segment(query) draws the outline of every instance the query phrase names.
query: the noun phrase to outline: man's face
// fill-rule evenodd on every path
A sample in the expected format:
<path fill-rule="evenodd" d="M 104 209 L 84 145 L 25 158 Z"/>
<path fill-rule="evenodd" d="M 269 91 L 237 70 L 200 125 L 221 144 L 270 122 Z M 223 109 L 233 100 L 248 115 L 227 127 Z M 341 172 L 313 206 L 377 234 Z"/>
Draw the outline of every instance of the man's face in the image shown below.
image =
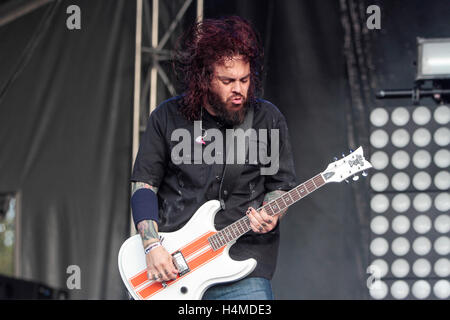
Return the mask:
<path fill-rule="evenodd" d="M 213 78 L 211 82 L 211 91 L 212 95 L 210 102 L 213 111 L 216 115 L 227 123 L 233 125 L 241 123 L 245 117 L 245 110 L 250 82 L 250 66 L 249 62 L 245 61 L 242 56 L 234 56 L 224 60 L 223 63 L 217 63 L 213 65 Z"/>

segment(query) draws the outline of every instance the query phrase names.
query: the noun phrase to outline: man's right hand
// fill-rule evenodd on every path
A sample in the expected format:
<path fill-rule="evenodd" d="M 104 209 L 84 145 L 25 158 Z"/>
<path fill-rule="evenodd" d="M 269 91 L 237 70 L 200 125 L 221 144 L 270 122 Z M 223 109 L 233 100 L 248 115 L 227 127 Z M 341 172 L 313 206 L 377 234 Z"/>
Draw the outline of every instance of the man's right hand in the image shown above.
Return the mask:
<path fill-rule="evenodd" d="M 173 262 L 173 258 L 165 248 L 162 245 L 152 249 L 149 253 L 146 254 L 147 271 L 148 279 L 159 281 L 159 282 L 173 280 L 177 278 L 178 271 L 175 266 Z"/>

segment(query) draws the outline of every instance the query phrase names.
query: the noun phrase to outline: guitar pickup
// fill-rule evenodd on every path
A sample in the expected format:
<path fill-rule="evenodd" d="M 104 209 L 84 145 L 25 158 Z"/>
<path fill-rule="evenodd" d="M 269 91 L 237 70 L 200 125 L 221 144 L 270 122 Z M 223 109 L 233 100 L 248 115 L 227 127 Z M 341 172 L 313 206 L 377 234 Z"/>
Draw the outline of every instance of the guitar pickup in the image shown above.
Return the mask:
<path fill-rule="evenodd" d="M 178 270 L 179 274 L 180 277 L 189 272 L 190 272 L 190 269 L 181 251 L 178 251 L 172 254 L 173 260 L 173 262 L 175 266 Z"/>

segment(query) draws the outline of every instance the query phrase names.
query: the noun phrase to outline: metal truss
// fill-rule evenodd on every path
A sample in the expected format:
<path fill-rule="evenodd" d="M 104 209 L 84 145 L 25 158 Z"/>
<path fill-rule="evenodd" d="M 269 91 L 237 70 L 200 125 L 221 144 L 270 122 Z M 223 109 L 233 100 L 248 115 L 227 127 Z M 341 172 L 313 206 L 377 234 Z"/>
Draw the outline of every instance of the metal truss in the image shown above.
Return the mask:
<path fill-rule="evenodd" d="M 132 160 L 132 168 L 136 157 L 139 145 L 140 135 L 145 129 L 147 119 L 151 112 L 155 109 L 158 102 L 158 81 L 162 81 L 165 86 L 171 95 L 176 95 L 175 88 L 165 71 L 161 66 L 161 62 L 170 60 L 172 55 L 172 48 L 167 48 L 169 40 L 182 20 L 194 0 L 185 0 L 162 37 L 159 40 L 160 10 L 159 5 L 161 0 L 136 0 L 136 31 L 134 93 L 133 110 L 133 127 Z M 200 22 L 203 18 L 203 0 L 196 0 L 196 17 Z M 135 233 L 134 225 L 130 222 L 131 234 Z M 150 63 L 143 63 L 143 58 L 147 58 L 148 55 Z M 148 32 L 144 32 L 143 27 L 147 27 Z M 148 39 L 143 38 L 146 33 Z M 147 96 L 150 98 L 146 101 L 144 101 Z M 143 43 L 148 41 L 148 46 Z"/>

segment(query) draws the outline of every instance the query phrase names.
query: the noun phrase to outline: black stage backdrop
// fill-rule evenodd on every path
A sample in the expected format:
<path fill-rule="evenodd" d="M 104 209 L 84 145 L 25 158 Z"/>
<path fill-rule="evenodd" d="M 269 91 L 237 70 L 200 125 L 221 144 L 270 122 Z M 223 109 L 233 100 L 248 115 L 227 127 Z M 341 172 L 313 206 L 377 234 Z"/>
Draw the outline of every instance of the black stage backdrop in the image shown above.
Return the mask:
<path fill-rule="evenodd" d="M 81 290 L 71 290 L 71 297 L 97 299 L 126 297 L 118 275 L 116 259 L 121 242 L 128 236 L 128 214 L 134 55 L 135 1 L 55 1 L 30 14 L 0 28 L 0 192 L 21 190 L 23 195 L 23 214 L 21 228 L 23 277 L 66 289 L 67 266 L 78 265 L 81 269 Z M 333 157 L 358 146 L 368 147 L 367 115 L 373 106 L 401 102 L 375 101 L 375 89 L 411 87 L 413 81 L 416 37 L 450 37 L 448 1 L 386 1 L 326 0 L 317 1 L 271 0 L 246 1 L 228 0 L 205 0 L 205 18 L 236 13 L 251 20 L 262 35 L 266 53 L 265 98 L 277 105 L 288 119 L 299 183 L 324 170 Z M 281 223 L 282 235 L 278 266 L 272 282 L 276 299 L 368 299 L 367 280 L 369 225 L 367 180 L 351 185 L 328 185 L 294 205 Z M 171 22 L 183 1 L 160 1 L 160 36 Z M 70 4 L 78 4 L 82 11 L 82 30 L 70 31 L 65 27 L 66 9 Z M 366 29 L 366 7 L 373 4 L 381 7 L 381 30 Z M 169 96 L 165 88 L 159 85 L 158 103 Z M 193 17 L 194 8 L 187 12 Z"/>
<path fill-rule="evenodd" d="M 42 282 L 50 286 L 67 290 L 66 281 L 73 272 L 66 273 L 68 266 L 77 265 L 81 272 L 81 289 L 70 290 L 70 298 L 103 299 L 125 297 L 117 267 L 117 253 L 128 231 L 128 183 L 131 167 L 131 121 L 133 93 L 135 14 L 135 1 L 86 1 L 55 1 L 0 28 L 1 58 L 1 88 L 8 84 L 6 91 L 2 91 L 0 110 L 0 191 L 22 191 L 21 252 L 23 278 Z M 77 4 L 81 9 L 81 30 L 69 30 L 66 26 L 67 6 Z"/>

